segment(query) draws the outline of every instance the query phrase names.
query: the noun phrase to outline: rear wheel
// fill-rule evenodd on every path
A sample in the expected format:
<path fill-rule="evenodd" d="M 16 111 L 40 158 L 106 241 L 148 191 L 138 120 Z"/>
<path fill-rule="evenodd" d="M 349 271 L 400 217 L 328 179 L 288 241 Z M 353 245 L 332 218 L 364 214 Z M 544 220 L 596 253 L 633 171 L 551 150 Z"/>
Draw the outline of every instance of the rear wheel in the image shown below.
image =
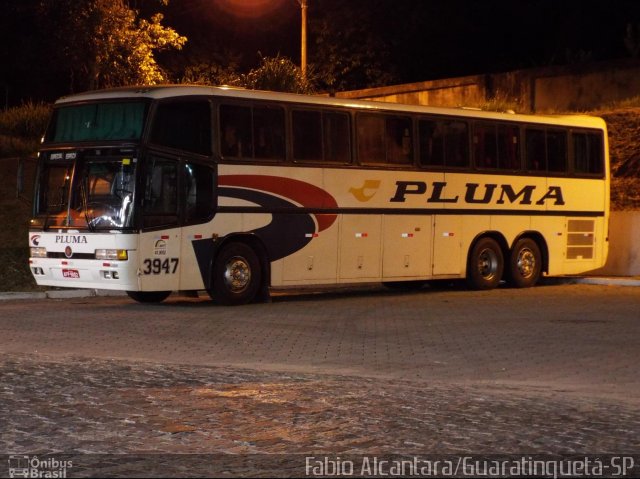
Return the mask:
<path fill-rule="evenodd" d="M 215 301 L 225 305 L 238 305 L 250 303 L 256 296 L 262 284 L 262 274 L 260 262 L 254 250 L 245 243 L 231 243 L 223 246 L 214 263 L 213 276 L 213 288 L 210 294 Z"/>
<path fill-rule="evenodd" d="M 504 266 L 504 259 L 501 248 L 497 242 L 488 236 L 480 239 L 474 246 L 470 254 L 467 275 L 467 282 L 471 288 L 479 290 L 485 290 L 492 289 L 498 286 L 503 274 Z"/>
<path fill-rule="evenodd" d="M 536 242 L 529 238 L 522 238 L 516 242 L 511 252 L 509 268 L 509 282 L 515 286 L 521 288 L 534 286 L 539 280 L 541 273 L 541 255 L 540 250 Z"/>
<path fill-rule="evenodd" d="M 132 299 L 138 302 L 143 303 L 157 303 L 161 302 L 167 298 L 171 293 L 171 291 L 146 292 L 140 291 L 126 291 L 127 295 Z"/>

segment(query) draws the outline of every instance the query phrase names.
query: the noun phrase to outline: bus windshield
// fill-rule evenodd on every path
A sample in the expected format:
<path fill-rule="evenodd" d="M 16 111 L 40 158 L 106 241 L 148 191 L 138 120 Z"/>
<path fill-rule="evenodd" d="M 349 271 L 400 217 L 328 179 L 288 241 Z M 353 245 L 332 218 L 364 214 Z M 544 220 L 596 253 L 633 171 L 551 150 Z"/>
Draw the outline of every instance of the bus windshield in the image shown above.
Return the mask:
<path fill-rule="evenodd" d="M 71 162 L 45 162 L 39 179 L 39 194 L 36 215 L 46 217 L 46 225 L 50 227 L 62 227 L 85 228 L 92 230 L 114 230 L 131 228 L 133 219 L 133 201 L 135 178 L 135 162 L 131 157 L 125 158 L 119 156 L 103 158 L 88 157 Z"/>
<path fill-rule="evenodd" d="M 46 136 L 46 143 L 58 143 L 123 140 L 139 140 L 142 135 L 148 103 L 141 101 L 122 101 L 120 102 L 102 102 L 86 104 L 78 104 L 58 107 L 54 112 L 52 121 Z"/>

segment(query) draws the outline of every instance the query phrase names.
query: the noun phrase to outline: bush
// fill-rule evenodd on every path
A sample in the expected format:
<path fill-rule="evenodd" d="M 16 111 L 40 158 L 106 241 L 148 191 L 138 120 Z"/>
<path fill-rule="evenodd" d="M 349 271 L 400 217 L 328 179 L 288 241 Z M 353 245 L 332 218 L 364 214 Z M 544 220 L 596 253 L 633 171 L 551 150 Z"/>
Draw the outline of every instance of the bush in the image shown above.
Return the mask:
<path fill-rule="evenodd" d="M 37 149 L 40 139 L 44 133 L 51 113 L 51 106 L 43 103 L 35 103 L 29 102 L 18 107 L 14 107 L 0 112 L 0 157 L 33 155 Z"/>

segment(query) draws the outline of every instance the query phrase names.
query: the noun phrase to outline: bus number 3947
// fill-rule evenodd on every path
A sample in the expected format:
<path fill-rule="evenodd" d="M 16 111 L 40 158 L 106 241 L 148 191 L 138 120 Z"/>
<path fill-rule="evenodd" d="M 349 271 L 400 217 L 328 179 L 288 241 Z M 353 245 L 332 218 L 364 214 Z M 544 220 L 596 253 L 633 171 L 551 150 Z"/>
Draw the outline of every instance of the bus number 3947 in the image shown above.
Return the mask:
<path fill-rule="evenodd" d="M 145 259 L 143 263 L 144 265 L 142 272 L 144 275 L 157 274 L 175 274 L 177 270 L 179 259 L 177 258 L 167 258 L 163 260 L 159 258 L 152 259 Z"/>

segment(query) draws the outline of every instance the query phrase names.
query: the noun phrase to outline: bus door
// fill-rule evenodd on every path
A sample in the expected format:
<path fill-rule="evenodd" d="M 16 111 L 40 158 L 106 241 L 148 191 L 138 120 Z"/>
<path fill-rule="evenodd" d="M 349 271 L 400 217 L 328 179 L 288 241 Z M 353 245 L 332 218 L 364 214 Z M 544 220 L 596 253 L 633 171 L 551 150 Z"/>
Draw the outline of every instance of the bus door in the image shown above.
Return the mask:
<path fill-rule="evenodd" d="M 138 253 L 139 275 L 139 285 L 141 291 L 172 291 L 179 290 L 181 238 L 179 188 L 181 168 L 179 160 L 162 155 L 150 154 L 146 160 L 144 169 L 142 209 L 142 233 L 140 237 Z"/>

